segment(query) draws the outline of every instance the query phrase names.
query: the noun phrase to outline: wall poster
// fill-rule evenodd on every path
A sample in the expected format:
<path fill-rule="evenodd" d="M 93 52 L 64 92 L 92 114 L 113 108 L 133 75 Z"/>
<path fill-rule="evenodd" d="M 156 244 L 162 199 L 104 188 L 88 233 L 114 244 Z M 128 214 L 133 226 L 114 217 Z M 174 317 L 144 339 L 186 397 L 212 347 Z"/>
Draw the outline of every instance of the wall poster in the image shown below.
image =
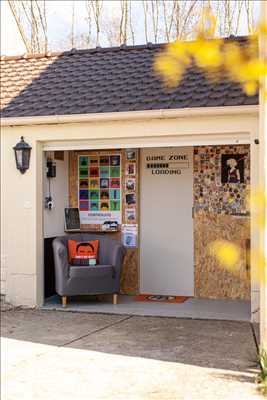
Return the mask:
<path fill-rule="evenodd" d="M 138 229 L 137 225 L 130 225 L 126 224 L 122 226 L 122 241 L 124 246 L 126 247 L 133 248 L 137 247 L 137 241 Z"/>
<path fill-rule="evenodd" d="M 121 156 L 117 154 L 108 155 L 97 155 L 79 156 L 78 161 L 79 165 L 78 170 L 79 188 L 78 188 L 80 219 L 82 224 L 102 225 L 106 221 L 115 221 L 119 224 L 121 224 Z"/>
<path fill-rule="evenodd" d="M 244 183 L 244 174 L 246 154 L 222 154 L 221 159 L 221 181 L 223 184 L 228 183 Z"/>

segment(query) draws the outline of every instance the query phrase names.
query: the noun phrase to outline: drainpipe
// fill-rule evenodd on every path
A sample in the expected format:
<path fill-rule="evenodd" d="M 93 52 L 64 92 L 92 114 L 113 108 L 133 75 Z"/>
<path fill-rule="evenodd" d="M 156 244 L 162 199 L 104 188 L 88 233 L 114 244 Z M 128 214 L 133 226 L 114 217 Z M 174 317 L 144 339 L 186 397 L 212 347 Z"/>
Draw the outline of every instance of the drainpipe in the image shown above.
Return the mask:
<path fill-rule="evenodd" d="M 259 133 L 259 149 L 260 155 L 259 159 L 260 165 L 259 163 L 260 184 L 265 196 L 265 203 L 266 205 L 267 193 L 267 143 L 267 100 L 264 95 L 267 91 L 267 77 L 265 76 L 262 80 L 262 86 L 260 92 L 260 102 L 259 125 L 260 132 Z M 265 206 L 264 208 L 264 215 L 265 221 L 264 228 L 260 233 L 260 252 L 263 254 L 265 261 L 264 267 L 261 275 L 260 288 L 260 342 L 261 348 L 267 350 L 267 267 L 266 263 L 267 257 L 267 228 L 266 224 L 267 220 L 267 211 Z M 259 44 L 261 57 L 264 57 L 267 62 L 267 51 L 265 37 L 261 35 Z M 262 22 L 267 25 L 267 1 L 261 1 L 261 10 Z"/>

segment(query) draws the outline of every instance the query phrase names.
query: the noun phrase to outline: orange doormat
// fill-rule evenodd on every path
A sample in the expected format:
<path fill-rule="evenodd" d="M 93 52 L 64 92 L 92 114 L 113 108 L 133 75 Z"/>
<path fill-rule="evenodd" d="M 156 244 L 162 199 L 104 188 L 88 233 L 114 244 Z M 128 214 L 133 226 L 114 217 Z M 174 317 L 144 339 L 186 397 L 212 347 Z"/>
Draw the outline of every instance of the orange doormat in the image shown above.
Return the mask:
<path fill-rule="evenodd" d="M 157 302 L 176 303 L 182 303 L 186 301 L 189 297 L 185 296 L 173 296 L 161 295 L 146 294 L 142 294 L 135 296 L 135 298 L 136 301 L 148 302 Z"/>

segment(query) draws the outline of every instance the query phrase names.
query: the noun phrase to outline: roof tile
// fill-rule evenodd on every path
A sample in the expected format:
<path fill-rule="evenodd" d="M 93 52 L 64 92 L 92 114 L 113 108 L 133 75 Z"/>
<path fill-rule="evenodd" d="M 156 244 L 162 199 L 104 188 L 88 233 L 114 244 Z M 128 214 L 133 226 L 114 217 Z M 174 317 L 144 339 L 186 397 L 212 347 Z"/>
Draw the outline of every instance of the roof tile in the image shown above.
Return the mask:
<path fill-rule="evenodd" d="M 258 104 L 258 96 L 247 97 L 238 85 L 223 78 L 214 82 L 207 81 L 202 71 L 193 65 L 188 68 L 181 82 L 177 87 L 170 89 L 165 87 L 160 79 L 153 70 L 154 57 L 163 49 L 164 45 L 149 45 L 144 46 L 125 46 L 113 48 L 102 48 L 82 50 L 77 50 L 49 55 L 32 55 L 25 57 L 1 57 L 2 113 L 3 117 L 11 117 L 45 115 L 112 112 L 123 111 L 214 106 Z M 245 45 L 246 38 L 237 38 L 241 43 Z"/>

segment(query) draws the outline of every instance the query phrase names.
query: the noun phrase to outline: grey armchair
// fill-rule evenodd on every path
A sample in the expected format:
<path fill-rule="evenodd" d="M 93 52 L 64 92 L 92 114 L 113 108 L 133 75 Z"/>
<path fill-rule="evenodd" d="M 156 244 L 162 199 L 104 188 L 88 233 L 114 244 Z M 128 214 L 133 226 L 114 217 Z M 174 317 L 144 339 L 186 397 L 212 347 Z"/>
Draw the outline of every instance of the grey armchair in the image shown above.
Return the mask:
<path fill-rule="evenodd" d="M 125 248 L 120 242 L 111 238 L 108 234 L 80 233 L 55 238 L 53 244 L 53 248 L 55 267 L 56 292 L 62 297 L 62 305 L 66 307 L 67 301 L 67 296 L 83 295 L 90 294 L 94 295 L 99 294 L 113 294 L 113 304 L 117 304 L 117 298 L 120 288 L 120 280 L 123 261 L 125 254 Z M 73 266 L 69 264 L 68 257 L 68 239 L 79 241 L 84 241 L 99 240 L 99 265 L 92 267 L 88 266 Z"/>

